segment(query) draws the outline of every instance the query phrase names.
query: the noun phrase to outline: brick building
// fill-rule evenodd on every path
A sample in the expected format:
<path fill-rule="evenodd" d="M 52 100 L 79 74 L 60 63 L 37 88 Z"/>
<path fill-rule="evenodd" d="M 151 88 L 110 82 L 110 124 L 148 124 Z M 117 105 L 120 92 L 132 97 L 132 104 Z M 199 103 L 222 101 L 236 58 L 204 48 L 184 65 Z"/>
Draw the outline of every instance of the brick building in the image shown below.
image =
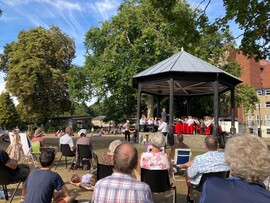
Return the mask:
<path fill-rule="evenodd" d="M 236 113 L 239 123 L 239 133 L 249 133 L 258 135 L 258 129 L 261 128 L 261 133 L 263 137 L 270 137 L 270 62 L 266 60 L 262 60 L 257 62 L 252 58 L 249 59 L 245 56 L 240 53 L 234 51 L 229 54 L 229 60 L 234 59 L 241 65 L 242 71 L 241 80 L 245 83 L 251 85 L 256 90 L 258 97 L 260 101 L 257 105 L 256 110 L 245 115 L 242 108 L 239 108 Z"/>

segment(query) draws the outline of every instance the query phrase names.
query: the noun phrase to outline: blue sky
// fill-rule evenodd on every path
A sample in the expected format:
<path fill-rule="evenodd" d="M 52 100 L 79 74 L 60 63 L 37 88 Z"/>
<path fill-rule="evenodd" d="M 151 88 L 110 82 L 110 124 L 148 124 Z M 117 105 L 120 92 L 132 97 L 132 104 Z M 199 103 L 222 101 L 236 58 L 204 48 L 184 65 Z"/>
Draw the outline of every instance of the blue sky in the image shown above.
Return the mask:
<path fill-rule="evenodd" d="M 27 30 L 34 27 L 40 26 L 47 28 L 52 25 L 58 26 L 62 31 L 75 40 L 76 48 L 76 57 L 73 63 L 79 65 L 84 65 L 84 55 L 85 51 L 83 43 L 85 35 L 91 26 L 99 26 L 101 22 L 108 19 L 117 13 L 117 8 L 123 0 L 0 0 L 0 9 L 3 10 L 3 14 L 0 18 L 0 53 L 2 53 L 4 45 L 13 41 L 17 41 L 17 36 L 20 30 Z M 211 20 L 224 14 L 223 1 L 221 0 L 212 1 L 207 10 L 207 14 Z M 193 7 L 197 7 L 202 0 L 189 0 L 189 2 Z M 0 74 L 0 90 L 4 87 L 3 74 Z M 238 30 L 232 27 L 233 32 L 236 36 Z M 205 3 L 201 5 L 205 7 Z"/>

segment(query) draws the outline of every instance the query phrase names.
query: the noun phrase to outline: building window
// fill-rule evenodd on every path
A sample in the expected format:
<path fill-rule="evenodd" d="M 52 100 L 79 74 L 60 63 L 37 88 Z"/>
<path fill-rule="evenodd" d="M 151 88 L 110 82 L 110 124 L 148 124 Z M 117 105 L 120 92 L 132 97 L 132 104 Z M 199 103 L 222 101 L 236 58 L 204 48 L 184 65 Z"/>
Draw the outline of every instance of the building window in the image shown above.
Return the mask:
<path fill-rule="evenodd" d="M 261 108 L 261 103 L 256 103 L 256 108 L 258 108 L 256 109 Z"/>
<path fill-rule="evenodd" d="M 270 114 L 266 114 L 265 117 L 265 124 L 266 126 L 270 126 Z"/>
<path fill-rule="evenodd" d="M 260 117 L 260 115 L 256 115 L 256 124 L 258 125 L 262 124 Z"/>
<path fill-rule="evenodd" d="M 253 126 L 254 124 L 254 116 L 248 116 L 248 126 Z"/>
<path fill-rule="evenodd" d="M 265 91 L 265 95 L 270 95 L 270 89 L 266 89 Z"/>
<path fill-rule="evenodd" d="M 270 129 L 269 128 L 265 129 L 267 130 L 266 133 L 269 134 L 270 134 Z"/>
<path fill-rule="evenodd" d="M 268 100 L 265 104 L 266 109 L 267 108 L 270 108 L 270 102 Z"/>
<path fill-rule="evenodd" d="M 262 96 L 262 90 L 257 90 L 257 94 L 258 96 Z"/>

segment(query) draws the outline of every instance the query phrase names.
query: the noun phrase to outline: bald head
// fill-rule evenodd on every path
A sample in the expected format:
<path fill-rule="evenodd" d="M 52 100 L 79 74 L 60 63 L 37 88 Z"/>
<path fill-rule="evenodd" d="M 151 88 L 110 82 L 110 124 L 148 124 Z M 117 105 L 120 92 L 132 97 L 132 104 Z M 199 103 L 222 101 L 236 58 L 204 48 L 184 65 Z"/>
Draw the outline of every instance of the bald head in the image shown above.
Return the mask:
<path fill-rule="evenodd" d="M 208 150 L 211 151 L 216 151 L 218 147 L 218 143 L 215 137 L 211 135 L 208 135 L 205 139 L 205 144 Z"/>
<path fill-rule="evenodd" d="M 114 154 L 114 169 L 120 173 L 131 174 L 133 169 L 137 166 L 138 158 L 138 153 L 136 148 L 135 148 L 131 145 L 127 143 L 123 143 L 125 144 L 121 144 L 115 149 Z"/>

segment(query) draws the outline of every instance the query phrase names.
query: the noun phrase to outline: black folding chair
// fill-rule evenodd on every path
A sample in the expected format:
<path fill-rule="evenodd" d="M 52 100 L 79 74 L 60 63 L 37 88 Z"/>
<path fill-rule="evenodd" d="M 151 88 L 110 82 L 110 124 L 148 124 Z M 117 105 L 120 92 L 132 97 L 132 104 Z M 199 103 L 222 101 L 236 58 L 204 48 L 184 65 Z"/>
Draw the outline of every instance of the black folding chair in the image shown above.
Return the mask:
<path fill-rule="evenodd" d="M 81 164 L 83 159 L 89 159 L 90 163 L 91 164 L 93 163 L 90 160 L 91 159 L 94 157 L 93 153 L 89 146 L 90 145 L 82 145 L 78 144 L 77 146 L 78 150 L 77 148 L 78 152 L 78 164 L 79 168 L 81 167 L 82 169 L 82 166 L 80 166 Z M 74 169 L 73 170 L 74 172 Z"/>
<path fill-rule="evenodd" d="M 75 157 L 75 153 L 73 153 L 70 149 L 70 148 L 69 144 L 61 144 L 60 147 L 61 151 L 61 155 L 55 168 L 55 171 L 58 166 L 62 158 L 63 155 L 65 157 L 65 161 L 66 167 L 67 169 L 67 157 L 74 157 L 72 164 L 73 162 L 74 164 Z"/>
<path fill-rule="evenodd" d="M 189 196 L 191 188 L 194 190 L 199 191 L 197 192 L 202 192 L 202 189 L 204 184 L 208 177 L 214 177 L 212 176 L 216 177 L 225 178 L 229 177 L 229 175 L 230 171 L 219 171 L 221 172 L 217 172 L 205 173 L 203 174 L 200 181 L 198 185 L 189 184 L 191 185 L 188 187 L 188 191 L 186 199 L 187 199 L 187 202 L 191 201 L 190 200 L 190 196 Z"/>
<path fill-rule="evenodd" d="M 13 184 L 17 184 L 17 185 L 11 197 L 9 202 L 11 203 L 17 191 L 19 186 L 22 181 L 23 180 L 15 181 L 13 180 L 9 172 L 8 173 L 8 168 L 6 166 L 2 165 L 0 165 L 0 184 L 2 187 L 4 192 L 5 198 L 8 202 L 9 198 L 9 197 L 7 189 L 7 185 Z"/>
<path fill-rule="evenodd" d="M 176 201 L 176 187 L 172 185 L 171 185 L 169 177 L 168 170 L 152 170 L 141 168 L 141 181 L 147 183 L 150 187 L 152 193 L 162 193 L 168 191 L 173 190 L 173 202 L 175 203 Z"/>
<path fill-rule="evenodd" d="M 97 166 L 97 180 L 99 180 L 105 177 L 110 176 L 113 172 L 113 167 L 115 166 L 111 165 L 107 165 L 98 163 Z"/>

